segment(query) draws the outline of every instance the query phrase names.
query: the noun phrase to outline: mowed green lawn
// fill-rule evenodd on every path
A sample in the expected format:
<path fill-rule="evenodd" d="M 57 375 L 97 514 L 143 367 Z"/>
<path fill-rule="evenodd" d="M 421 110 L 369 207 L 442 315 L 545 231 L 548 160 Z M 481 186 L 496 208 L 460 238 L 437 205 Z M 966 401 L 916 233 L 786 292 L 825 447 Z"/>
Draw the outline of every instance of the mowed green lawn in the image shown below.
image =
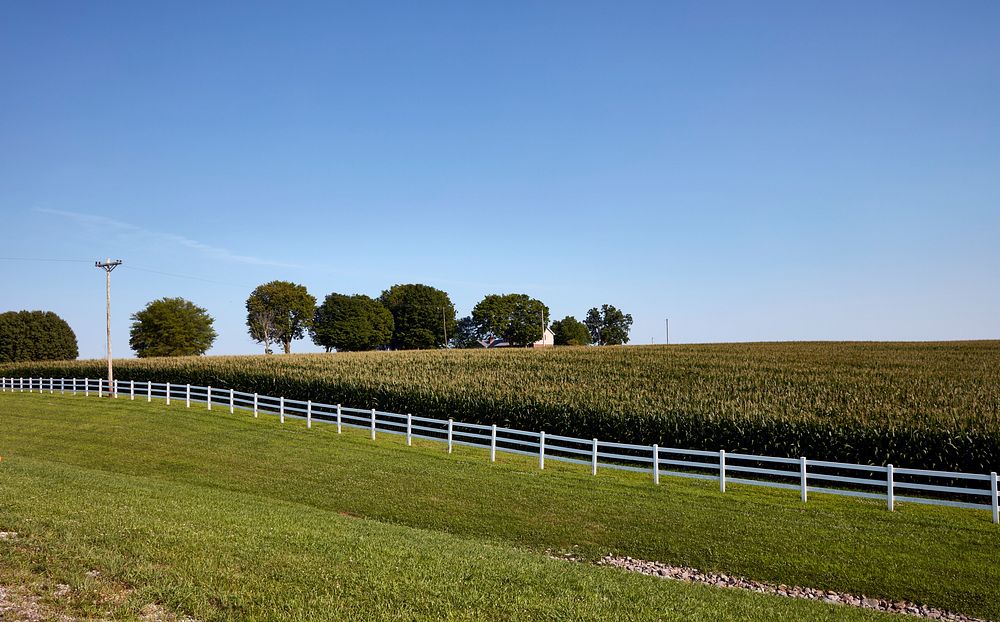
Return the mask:
<path fill-rule="evenodd" d="M 734 486 L 723 496 L 712 483 L 665 478 L 657 488 L 643 475 L 606 471 L 593 478 L 587 468 L 550 462 L 542 472 L 531 458 L 502 455 L 491 465 L 485 451 L 459 447 L 450 457 L 442 444 L 419 442 L 408 448 L 400 437 L 381 435 L 374 444 L 364 432 L 319 425 L 308 431 L 303 423 L 195 407 L 68 396 L 0 394 L 0 531 L 18 531 L 17 539 L 0 541 L 0 585 L 70 585 L 73 591 L 55 604 L 71 612 L 128 618 L 149 602 L 204 620 L 431 619 L 841 620 L 884 619 L 890 617 L 843 607 L 660 580 L 606 568 L 549 559 L 544 551 L 572 552 L 587 560 L 613 553 L 734 573 L 764 580 L 910 600 L 990 618 L 1000 618 L 1000 528 L 991 524 L 989 513 L 902 504 L 891 514 L 880 503 L 816 495 L 803 505 L 795 493 Z M 101 596 L 118 585 L 119 597 Z"/>

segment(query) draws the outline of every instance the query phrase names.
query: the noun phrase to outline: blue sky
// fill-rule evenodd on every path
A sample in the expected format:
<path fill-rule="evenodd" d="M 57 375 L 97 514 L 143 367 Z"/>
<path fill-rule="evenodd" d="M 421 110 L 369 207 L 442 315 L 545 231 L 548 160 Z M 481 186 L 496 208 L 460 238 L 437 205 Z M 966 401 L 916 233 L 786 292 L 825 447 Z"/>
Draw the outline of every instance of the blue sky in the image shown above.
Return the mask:
<path fill-rule="evenodd" d="M 129 315 L 161 296 L 183 296 L 210 310 L 220 334 L 212 353 L 256 352 L 244 328 L 244 300 L 253 286 L 278 277 L 304 283 L 318 299 L 333 291 L 374 295 L 393 283 L 424 282 L 447 290 L 463 315 L 487 293 L 523 292 L 542 299 L 557 318 L 609 302 L 634 315 L 633 343 L 663 342 L 666 316 L 675 342 L 823 339 L 955 339 L 1000 337 L 1000 8 L 997 2 L 657 2 L 423 3 L 7 3 L 0 12 L 0 256 L 79 261 L 1 261 L 0 309 L 52 309 L 71 322 L 85 358 L 103 354 L 103 275 L 91 262 L 108 256 L 126 261 L 113 275 L 115 352 L 127 355 Z M 306 340 L 292 350 L 315 350 Z"/>

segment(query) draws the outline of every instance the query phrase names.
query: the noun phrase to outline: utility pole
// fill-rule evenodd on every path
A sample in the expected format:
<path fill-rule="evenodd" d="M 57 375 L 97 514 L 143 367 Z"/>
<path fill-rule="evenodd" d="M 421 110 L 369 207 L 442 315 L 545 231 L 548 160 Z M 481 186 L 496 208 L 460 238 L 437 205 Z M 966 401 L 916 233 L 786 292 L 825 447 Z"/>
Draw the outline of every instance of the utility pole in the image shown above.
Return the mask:
<path fill-rule="evenodd" d="M 122 264 L 121 260 L 111 261 L 109 257 L 105 262 L 95 262 L 95 267 L 103 268 L 106 272 L 106 313 L 107 335 L 107 361 L 108 395 L 113 395 L 114 390 L 113 379 L 112 356 L 111 328 L 110 324 L 111 320 L 110 285 L 110 276 L 115 267 Z"/>
<path fill-rule="evenodd" d="M 670 345 L 669 344 L 669 318 L 665 318 L 665 330 L 666 344 Z"/>
<path fill-rule="evenodd" d="M 448 348 L 448 343 L 446 323 L 446 312 L 445 307 L 441 307 L 442 313 L 442 320 L 444 336 L 444 348 Z"/>

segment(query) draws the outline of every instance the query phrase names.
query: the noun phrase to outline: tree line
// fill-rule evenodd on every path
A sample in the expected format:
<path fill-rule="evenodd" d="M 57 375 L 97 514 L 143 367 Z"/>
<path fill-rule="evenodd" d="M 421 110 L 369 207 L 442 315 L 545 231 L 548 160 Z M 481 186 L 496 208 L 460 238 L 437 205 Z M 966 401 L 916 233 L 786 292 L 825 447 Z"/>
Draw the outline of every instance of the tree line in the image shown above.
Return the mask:
<path fill-rule="evenodd" d="M 250 337 L 270 354 L 277 347 L 290 354 L 292 342 L 308 335 L 317 346 L 340 352 L 391 349 L 479 348 L 500 345 L 521 348 L 542 340 L 546 329 L 552 329 L 555 345 L 615 345 L 628 343 L 632 317 L 609 304 L 590 309 L 582 322 L 570 315 L 550 323 L 549 308 L 539 300 L 522 293 L 485 295 L 467 317 L 459 318 L 447 292 L 424 284 L 396 284 L 383 291 L 377 299 L 361 294 L 329 293 L 320 304 L 304 285 L 278 280 L 257 286 L 246 300 L 246 326 Z M 217 337 L 213 319 L 205 309 L 183 298 L 163 298 L 152 301 L 131 316 L 130 347 L 140 357 L 200 355 L 209 350 Z M 52 312 L 23 311 L 0 314 L 0 362 L 77 358 L 77 339 L 67 323 Z"/>
<path fill-rule="evenodd" d="M 499 343 L 514 347 L 524 347 L 542 340 L 545 330 L 550 327 L 549 309 L 544 303 L 525 294 L 488 294 L 474 307 L 470 315 L 459 319 L 447 292 L 424 284 L 397 284 L 384 291 L 376 299 L 362 294 L 348 295 L 331 292 L 320 305 L 304 286 L 286 281 L 272 281 L 256 288 L 247 300 L 247 326 L 250 336 L 270 353 L 272 345 L 281 345 L 285 353 L 291 352 L 291 342 L 308 334 L 314 343 L 328 351 L 360 351 L 384 348 L 396 349 L 477 348 Z M 555 345 L 615 345 L 628 343 L 632 317 L 611 305 L 605 304 L 588 310 L 583 323 L 571 316 L 550 323 Z"/>

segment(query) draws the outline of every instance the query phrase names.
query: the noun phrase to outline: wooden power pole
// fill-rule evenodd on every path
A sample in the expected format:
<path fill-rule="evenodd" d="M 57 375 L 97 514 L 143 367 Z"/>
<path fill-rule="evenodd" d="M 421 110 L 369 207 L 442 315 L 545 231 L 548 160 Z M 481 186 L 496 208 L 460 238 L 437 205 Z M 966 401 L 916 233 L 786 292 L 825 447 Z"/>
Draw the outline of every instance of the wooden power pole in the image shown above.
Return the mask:
<path fill-rule="evenodd" d="M 105 262 L 95 262 L 95 267 L 103 268 L 106 272 L 106 299 L 107 363 L 108 395 L 117 397 L 114 387 L 113 380 L 112 353 L 111 328 L 110 324 L 111 320 L 110 285 L 110 275 L 114 268 L 122 264 L 121 260 L 112 261 L 108 258 Z"/>

